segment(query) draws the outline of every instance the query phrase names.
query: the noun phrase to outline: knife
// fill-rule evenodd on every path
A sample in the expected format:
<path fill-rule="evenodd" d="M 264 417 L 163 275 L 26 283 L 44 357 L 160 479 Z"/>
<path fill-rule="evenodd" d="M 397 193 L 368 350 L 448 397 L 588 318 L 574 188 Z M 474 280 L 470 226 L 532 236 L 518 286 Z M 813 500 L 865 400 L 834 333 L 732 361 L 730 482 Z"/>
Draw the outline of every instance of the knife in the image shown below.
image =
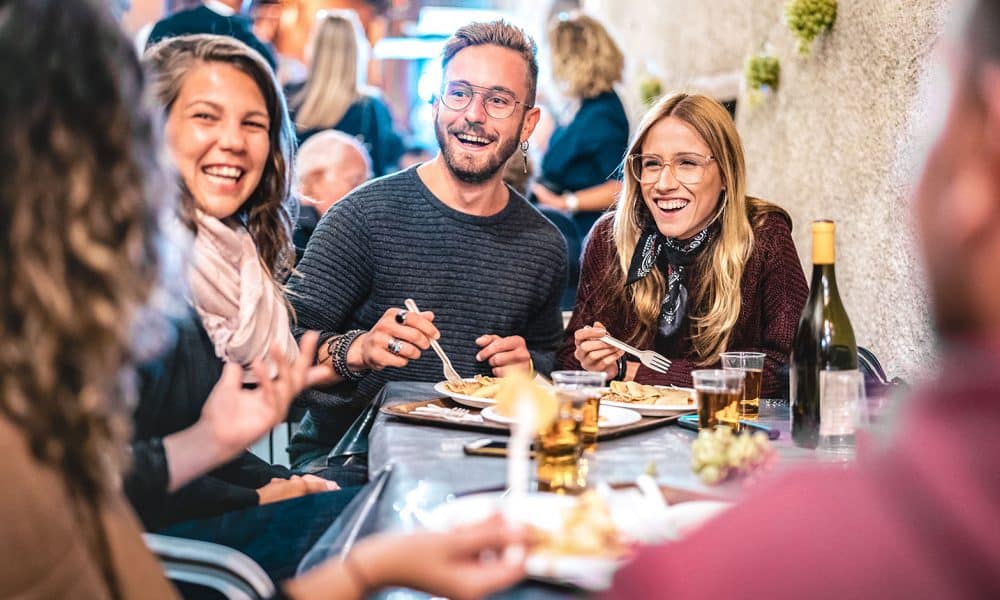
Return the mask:
<path fill-rule="evenodd" d="M 759 431 L 766 434 L 769 440 L 777 440 L 780 436 L 780 430 L 751 421 L 741 420 L 740 423 L 744 428 L 754 431 Z M 676 421 L 679 427 L 697 432 L 699 429 L 698 416 L 695 414 L 682 416 Z"/>

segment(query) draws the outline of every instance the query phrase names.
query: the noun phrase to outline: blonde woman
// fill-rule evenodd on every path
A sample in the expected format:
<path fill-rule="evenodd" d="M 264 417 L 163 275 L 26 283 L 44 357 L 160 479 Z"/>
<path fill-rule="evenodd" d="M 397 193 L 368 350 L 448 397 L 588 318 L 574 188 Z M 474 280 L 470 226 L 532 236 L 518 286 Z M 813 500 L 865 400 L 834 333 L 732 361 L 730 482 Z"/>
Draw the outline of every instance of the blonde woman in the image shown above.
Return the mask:
<path fill-rule="evenodd" d="M 791 235 L 790 217 L 777 206 L 747 195 L 743 149 L 732 119 L 722 105 L 707 96 L 680 94 L 663 99 L 646 114 L 627 153 L 623 191 L 615 212 L 598 221 L 585 250 L 577 306 L 569 324 L 559 358 L 563 367 L 606 372 L 608 377 L 657 384 L 691 385 L 690 370 L 717 363 L 720 351 L 752 350 L 767 353 L 762 394 L 767 396 L 784 395 L 777 373 L 788 360 L 795 329 L 809 291 Z M 645 349 L 654 349 L 674 361 L 667 374 L 658 374 L 636 363 L 627 362 L 620 352 L 598 340 L 606 333 Z"/>
<path fill-rule="evenodd" d="M 560 15 L 549 31 L 553 81 L 575 109 L 552 134 L 542 161 L 539 182 L 532 187 L 533 195 L 539 204 L 567 212 L 572 214 L 582 240 L 600 216 L 613 202 L 621 187 L 619 166 L 628 143 L 629 125 L 623 105 L 613 86 L 623 78 L 624 58 L 618 46 L 600 22 L 580 12 Z"/>
<path fill-rule="evenodd" d="M 369 47 L 356 12 L 352 10 L 329 10 L 319 12 L 306 52 L 306 57 L 309 67 L 305 83 L 286 88 L 299 145 L 316 132 L 332 128 L 357 137 L 372 157 L 374 175 L 378 176 L 395 171 L 403 151 L 402 140 L 394 130 L 390 111 L 375 89 L 363 85 L 368 62 Z"/>

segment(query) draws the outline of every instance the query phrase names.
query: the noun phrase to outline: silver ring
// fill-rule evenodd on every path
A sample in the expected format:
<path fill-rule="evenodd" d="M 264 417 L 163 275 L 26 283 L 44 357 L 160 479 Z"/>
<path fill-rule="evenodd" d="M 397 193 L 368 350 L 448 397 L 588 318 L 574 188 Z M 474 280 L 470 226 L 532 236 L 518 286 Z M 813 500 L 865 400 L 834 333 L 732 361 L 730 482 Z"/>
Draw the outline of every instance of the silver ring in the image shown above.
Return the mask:
<path fill-rule="evenodd" d="M 395 321 L 399 324 L 405 324 L 405 322 L 408 312 L 406 309 L 401 309 L 396 313 L 395 317 Z"/>
<path fill-rule="evenodd" d="M 387 341 L 387 347 L 388 351 L 395 355 L 397 355 L 401 352 L 402 348 L 402 341 L 392 337 Z"/>

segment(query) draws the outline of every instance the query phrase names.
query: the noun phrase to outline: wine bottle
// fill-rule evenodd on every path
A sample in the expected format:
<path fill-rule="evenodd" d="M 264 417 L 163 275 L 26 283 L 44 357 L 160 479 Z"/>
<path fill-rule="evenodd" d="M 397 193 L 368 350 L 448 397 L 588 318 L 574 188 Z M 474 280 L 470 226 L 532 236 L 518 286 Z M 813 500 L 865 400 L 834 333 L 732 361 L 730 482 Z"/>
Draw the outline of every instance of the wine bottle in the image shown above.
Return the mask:
<path fill-rule="evenodd" d="M 819 441 L 820 419 L 820 372 L 824 370 L 849 370 L 858 368 L 857 350 L 853 329 L 840 297 L 835 279 L 834 222 L 827 220 L 812 222 L 813 255 L 813 270 L 809 296 L 798 325 L 792 348 L 790 375 L 790 395 L 792 418 L 792 438 L 796 445 L 814 449 Z"/>

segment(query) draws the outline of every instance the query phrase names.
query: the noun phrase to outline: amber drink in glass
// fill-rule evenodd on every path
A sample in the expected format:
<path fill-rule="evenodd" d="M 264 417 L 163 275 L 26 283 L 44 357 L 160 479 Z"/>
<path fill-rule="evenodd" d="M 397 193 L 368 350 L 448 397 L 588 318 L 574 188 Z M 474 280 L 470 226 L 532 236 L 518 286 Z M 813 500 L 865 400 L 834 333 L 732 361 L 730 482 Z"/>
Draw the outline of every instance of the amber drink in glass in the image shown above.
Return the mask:
<path fill-rule="evenodd" d="M 740 370 L 745 373 L 744 384 L 744 393 L 741 405 L 741 414 L 743 419 L 754 420 L 758 418 L 765 354 L 758 352 L 725 352 L 720 355 L 723 370 Z"/>
<path fill-rule="evenodd" d="M 699 429 L 712 429 L 723 424 L 729 427 L 735 432 L 741 431 L 740 423 L 744 390 L 744 372 L 740 370 L 709 369 L 691 371 L 698 402 Z"/>

